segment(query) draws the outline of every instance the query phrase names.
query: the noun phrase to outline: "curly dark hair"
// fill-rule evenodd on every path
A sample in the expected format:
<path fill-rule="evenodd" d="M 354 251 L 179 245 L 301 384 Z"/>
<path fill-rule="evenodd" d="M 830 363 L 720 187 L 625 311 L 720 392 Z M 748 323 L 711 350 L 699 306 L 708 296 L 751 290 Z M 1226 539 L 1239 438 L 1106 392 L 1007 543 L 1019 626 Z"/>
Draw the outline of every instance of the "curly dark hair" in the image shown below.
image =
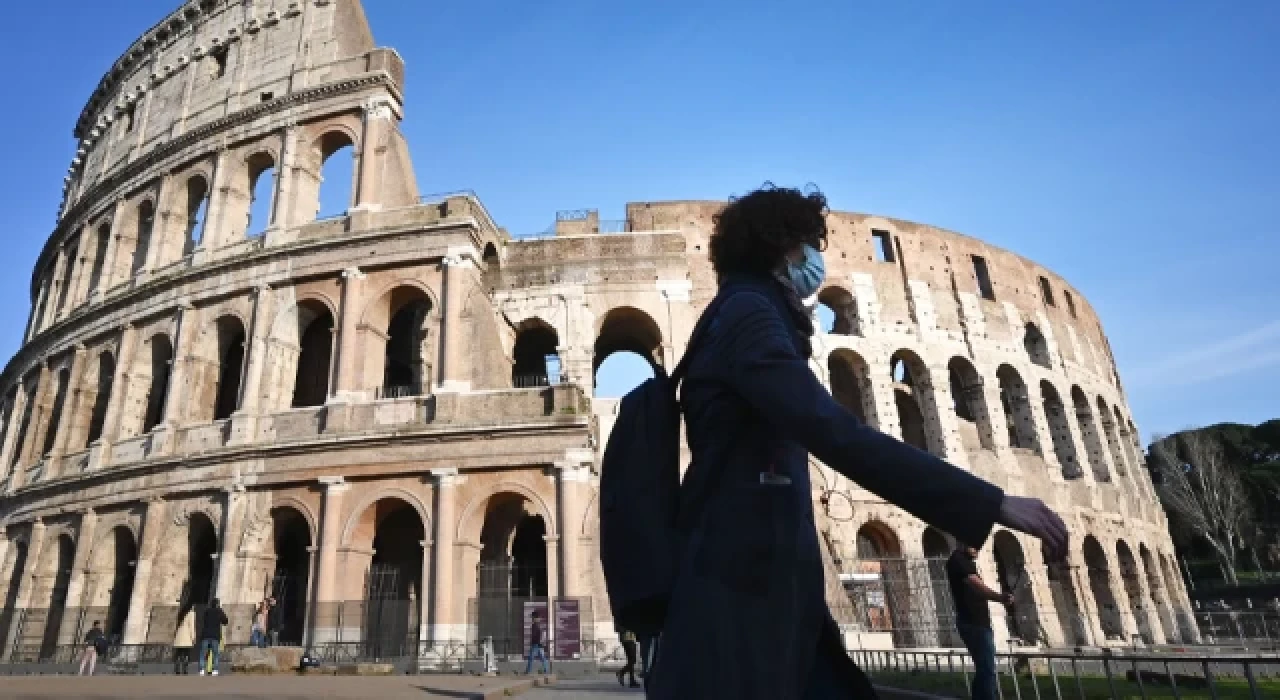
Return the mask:
<path fill-rule="evenodd" d="M 825 251 L 828 233 L 825 220 L 828 209 L 826 197 L 814 187 L 807 193 L 795 188 L 780 188 L 767 181 L 758 189 L 738 198 L 731 198 L 728 204 L 714 219 L 715 229 L 710 241 L 710 259 L 719 279 L 735 273 L 766 274 L 774 270 L 786 254 L 800 244 L 808 244 Z"/>

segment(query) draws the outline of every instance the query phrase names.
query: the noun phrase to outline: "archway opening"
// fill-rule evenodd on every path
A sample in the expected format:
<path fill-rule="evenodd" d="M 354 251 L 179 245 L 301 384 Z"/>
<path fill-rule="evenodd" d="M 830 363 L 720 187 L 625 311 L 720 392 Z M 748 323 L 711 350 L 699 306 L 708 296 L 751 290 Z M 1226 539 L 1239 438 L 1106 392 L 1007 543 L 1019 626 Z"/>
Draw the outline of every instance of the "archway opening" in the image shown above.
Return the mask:
<path fill-rule="evenodd" d="M 1117 559 L 1125 593 L 1136 624 L 1138 633 L 1148 645 L 1155 643 L 1152 627 L 1151 618 L 1143 591 L 1141 577 L 1136 561 L 1127 543 L 1122 540 L 1117 540 Z"/>
<path fill-rule="evenodd" d="M 1079 386 L 1073 386 L 1071 391 L 1072 401 L 1077 420 L 1088 455 L 1095 481 L 1108 483 L 1111 479 L 1104 455 L 1104 449 L 1090 403 Z"/>
<path fill-rule="evenodd" d="M 897 410 L 902 439 L 906 443 L 926 451 L 930 450 L 928 434 L 925 425 L 925 418 L 921 403 L 923 398 L 921 388 L 918 384 L 918 379 L 927 376 L 927 371 L 918 357 L 908 351 L 900 350 L 893 355 L 890 361 L 891 373 L 893 381 L 895 403 Z"/>
<path fill-rule="evenodd" d="M 53 406 L 49 417 L 41 455 L 47 455 L 54 447 L 56 443 L 62 415 L 68 394 L 71 373 L 69 368 L 64 368 L 57 373 L 57 387 Z"/>
<path fill-rule="evenodd" d="M 1063 477 L 1068 480 L 1081 478 L 1084 474 L 1079 464 L 1075 445 L 1065 407 L 1058 393 L 1051 383 L 1043 379 L 1040 385 L 1043 406 L 1055 455 L 1061 467 Z"/>
<path fill-rule="evenodd" d="M 10 564 L 12 568 L 8 569 L 8 584 L 3 606 L 0 610 L 0 649 L 8 648 L 10 641 L 8 636 L 13 618 L 16 613 L 16 604 L 22 579 L 26 573 L 28 546 L 26 541 L 18 540 L 11 545 Z"/>
<path fill-rule="evenodd" d="M 134 249 L 130 269 L 130 274 L 135 275 L 145 267 L 151 244 L 152 231 L 154 224 L 154 204 L 150 199 L 138 204 Z"/>
<path fill-rule="evenodd" d="M 926 562 L 932 597 L 932 605 L 937 626 L 937 645 L 949 648 L 963 646 L 955 625 L 955 607 L 950 588 L 946 565 L 953 548 L 947 537 L 933 527 L 927 527 L 922 535 L 921 546 Z"/>
<path fill-rule="evenodd" d="M 1102 397 L 1098 397 L 1097 402 L 1098 411 L 1102 426 L 1102 431 L 1105 435 L 1113 463 L 1119 476 L 1124 478 L 1127 474 L 1126 460 L 1122 451 L 1116 428 L 1116 424 L 1113 420 L 1111 411 Z"/>
<path fill-rule="evenodd" d="M 93 399 L 88 430 L 84 447 L 88 448 L 98 441 L 102 436 L 107 411 L 111 399 L 116 363 L 113 355 L 109 352 L 103 352 L 99 357 L 95 395 Z"/>
<path fill-rule="evenodd" d="M 818 309 L 819 327 L 822 332 L 838 335 L 863 335 L 854 297 L 848 290 L 838 286 L 828 286 L 818 294 Z"/>
<path fill-rule="evenodd" d="M 173 358 L 173 350 L 171 342 L 166 335 L 156 334 L 148 341 L 150 346 L 150 384 L 147 392 L 146 409 L 142 433 L 150 432 L 164 420 Z"/>
<path fill-rule="evenodd" d="M 890 632 L 896 646 L 915 646 L 915 638 L 910 621 L 912 606 L 910 581 L 900 542 L 893 530 L 883 523 L 872 521 L 860 527 L 856 535 L 857 569 L 864 580 L 854 585 L 850 593 L 857 607 L 864 612 L 867 626 L 869 630 Z"/>
<path fill-rule="evenodd" d="M 1051 360 L 1047 342 L 1043 334 L 1034 323 L 1028 322 L 1024 328 L 1024 348 L 1031 362 L 1044 368 L 1051 368 Z"/>
<path fill-rule="evenodd" d="M 317 144 L 319 151 L 320 177 L 316 218 L 321 219 L 343 216 L 355 204 L 353 195 L 355 170 L 354 145 L 349 136 L 340 131 L 333 131 L 322 136 Z"/>
<path fill-rule="evenodd" d="M 111 239 L 111 228 L 109 223 L 103 223 L 97 230 L 95 241 L 94 254 L 88 286 L 90 293 L 98 290 L 102 278 L 107 250 Z"/>
<path fill-rule="evenodd" d="M 431 381 L 426 340 L 428 336 L 427 322 L 431 309 L 431 302 L 422 291 L 413 287 L 403 287 L 391 292 L 390 307 L 391 314 L 387 327 L 387 335 L 381 397 L 386 398 L 397 398 L 422 395 Z"/>
<path fill-rule="evenodd" d="M 1049 587 L 1063 641 L 1066 646 L 1088 645 L 1091 637 L 1087 622 L 1082 614 L 1082 609 L 1074 579 L 1072 567 L 1065 563 L 1048 564 L 1047 570 Z"/>
<path fill-rule="evenodd" d="M 419 512 L 406 501 L 392 497 L 382 499 L 365 509 L 355 527 L 349 545 L 351 552 L 364 552 L 368 558 L 365 566 L 359 566 L 361 554 L 349 555 L 348 577 L 363 575 L 364 613 L 362 638 L 366 647 L 364 653 L 372 658 L 401 657 L 410 649 L 415 648 L 419 638 L 423 579 L 424 543 L 426 539 L 426 526 Z M 348 590 L 357 582 L 349 577 Z"/>
<path fill-rule="evenodd" d="M 275 558 L 269 592 L 276 604 L 269 617 L 267 629 L 275 644 L 287 646 L 299 646 L 303 643 L 306 618 L 307 594 L 309 581 L 311 534 L 307 521 L 295 508 L 279 507 L 271 509 L 273 550 Z"/>
<path fill-rule="evenodd" d="M 844 347 L 831 352 L 828 358 L 828 366 L 832 396 L 841 405 L 850 411 L 864 424 L 870 424 L 868 418 L 874 414 L 874 403 L 868 400 L 871 393 L 871 376 L 869 366 L 864 359 L 855 352 Z"/>
<path fill-rule="evenodd" d="M 272 223 L 276 172 L 276 165 L 273 157 L 269 153 L 261 152 L 250 157 L 247 162 L 247 190 L 249 194 L 249 204 L 244 234 L 248 237 L 260 237 Z"/>
<path fill-rule="evenodd" d="M 616 364 L 621 371 L 611 371 L 604 387 L 610 394 L 623 395 L 653 374 L 653 370 L 662 365 L 663 341 L 662 334 L 657 324 L 647 313 L 633 307 L 618 307 L 608 311 L 601 324 L 599 334 L 595 342 L 593 364 L 594 392 L 601 389 L 601 371 L 603 363 L 616 353 L 632 353 L 650 365 L 650 371 L 644 374 L 635 357 Z"/>
<path fill-rule="evenodd" d="M 9 468 L 16 468 L 22 460 L 26 448 L 28 436 L 36 409 L 35 403 L 36 392 L 38 388 L 38 376 L 27 379 L 25 384 L 21 418 L 17 435 L 14 441 Z"/>
<path fill-rule="evenodd" d="M 299 348 L 292 403 L 293 408 L 323 406 L 328 399 L 334 337 L 335 320 L 328 308 L 319 302 L 303 301 L 297 307 L 297 329 L 299 340 Z"/>
<path fill-rule="evenodd" d="M 1156 615 L 1166 642 L 1170 642 L 1176 639 L 1177 631 L 1168 594 L 1163 584 L 1158 566 L 1154 561 L 1150 551 L 1145 544 L 1140 544 L 1140 556 L 1143 570 L 1155 609 Z"/>
<path fill-rule="evenodd" d="M 118 641 L 124 633 L 133 588 L 137 554 L 136 542 L 132 530 L 120 524 L 104 535 L 97 544 L 90 560 L 86 599 L 88 611 L 92 618 L 84 620 L 84 627 L 75 632 L 76 639 L 82 639 L 93 619 L 102 619 L 104 633 L 114 641 Z"/>
<path fill-rule="evenodd" d="M 1008 431 L 1008 437 L 1011 447 L 1025 449 L 1037 449 L 1034 418 L 1027 387 L 1015 369 L 1009 365 L 1001 365 L 996 372 L 1000 387 L 1001 401 Z"/>
<path fill-rule="evenodd" d="M 993 537 L 993 549 L 997 570 L 997 577 L 1001 592 L 1014 595 L 1013 615 L 1005 615 L 1010 639 L 1021 639 L 1025 644 L 1034 644 L 1041 640 L 1039 615 L 1023 549 L 1015 536 L 1009 532 L 1002 530 Z"/>
<path fill-rule="evenodd" d="M 187 180 L 186 190 L 184 244 L 183 255 L 190 255 L 203 240 L 209 195 L 209 189 L 208 182 L 201 176 L 194 176 Z"/>
<path fill-rule="evenodd" d="M 215 421 L 228 419 L 239 408 L 241 383 L 246 349 L 245 329 L 239 318 L 232 316 L 224 316 L 216 321 L 217 363 L 217 382 L 212 417 Z"/>
<path fill-rule="evenodd" d="M 1123 628 L 1120 612 L 1113 595 L 1110 583 L 1110 566 L 1104 550 L 1096 538 L 1090 535 L 1086 537 L 1083 543 L 1083 550 L 1091 591 L 1098 611 L 1101 630 L 1107 640 L 1123 640 Z"/>
<path fill-rule="evenodd" d="M 542 320 L 534 318 L 524 322 L 517 328 L 513 353 L 512 382 L 513 388 L 532 388 L 548 386 L 561 380 L 561 371 L 558 353 L 559 340 L 556 331 Z"/>
<path fill-rule="evenodd" d="M 612 354 L 602 362 L 596 372 L 596 386 L 594 394 L 596 398 L 621 398 L 647 380 L 655 376 L 654 366 L 652 362 L 638 353 L 627 351 L 620 351 Z"/>
<path fill-rule="evenodd" d="M 994 438 L 984 392 L 983 382 L 975 367 L 965 358 L 956 355 L 948 362 L 949 384 L 953 402 L 953 409 L 958 420 L 961 441 L 967 450 L 994 449 Z"/>
<path fill-rule="evenodd" d="M 47 601 L 46 614 L 41 643 L 40 659 L 51 658 L 57 651 L 68 595 L 68 590 L 74 563 L 75 543 L 71 536 L 64 534 L 57 537 L 51 557 L 42 572 L 44 580 L 50 587 L 47 592 L 37 591 L 36 600 Z M 43 582 L 38 580 L 34 584 L 38 586 Z"/>
<path fill-rule="evenodd" d="M 214 590 L 215 561 L 214 556 L 218 550 L 218 540 L 216 527 L 210 519 L 202 513 L 191 513 L 187 529 L 187 576 L 181 597 L 183 607 L 207 605 L 211 600 Z"/>
<path fill-rule="evenodd" d="M 537 604 L 545 600 L 550 592 L 548 553 L 546 538 L 549 533 L 548 525 L 529 499 L 517 493 L 503 492 L 491 496 L 487 502 L 480 537 L 481 548 L 477 565 L 477 600 L 479 633 L 481 637 L 492 636 L 499 645 L 499 653 L 521 653 L 523 649 L 523 626 L 526 604 Z"/>

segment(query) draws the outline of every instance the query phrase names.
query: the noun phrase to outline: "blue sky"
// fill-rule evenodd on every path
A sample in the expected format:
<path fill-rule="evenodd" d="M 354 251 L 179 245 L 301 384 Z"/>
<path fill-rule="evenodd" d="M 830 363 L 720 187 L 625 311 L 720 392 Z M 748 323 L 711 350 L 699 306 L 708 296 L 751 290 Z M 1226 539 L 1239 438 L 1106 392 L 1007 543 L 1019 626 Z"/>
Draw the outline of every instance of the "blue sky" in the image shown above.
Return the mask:
<path fill-rule="evenodd" d="M 653 0 L 435 3 L 404 0 L 365 0 L 378 43 L 397 48 L 407 63 L 406 132 L 423 192 L 474 188 L 500 223 L 516 234 L 546 229 L 558 209 L 599 208 L 603 218 L 620 218 L 628 200 L 722 198 L 770 181 L 820 185 L 839 209 L 881 213 L 960 230 L 1038 260 L 1066 277 L 1088 297 L 1102 317 L 1143 435 L 1225 420 L 1253 423 L 1280 415 L 1280 237 L 1280 5 L 1273 2 L 870 3 Z M 29 270 L 53 224 L 63 175 L 76 145 L 70 133 L 79 111 L 104 71 L 135 36 L 177 5 L 176 0 L 133 0 L 106 4 L 77 0 L 71 3 L 18 3 L 10 7 L 0 57 L 11 69 L 9 108 L 0 113 L 9 153 L 0 176 L 9 274 L 0 279 L 0 356 L 17 349 L 29 309 Z M 631 374 L 624 369 L 603 388 L 615 394 Z"/>

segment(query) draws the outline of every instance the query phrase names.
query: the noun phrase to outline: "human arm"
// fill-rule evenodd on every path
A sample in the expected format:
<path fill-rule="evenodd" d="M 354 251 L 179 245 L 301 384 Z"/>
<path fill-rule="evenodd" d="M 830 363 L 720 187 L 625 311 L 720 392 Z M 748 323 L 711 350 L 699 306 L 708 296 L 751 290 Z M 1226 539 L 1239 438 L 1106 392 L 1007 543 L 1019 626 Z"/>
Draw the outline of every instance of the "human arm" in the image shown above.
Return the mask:
<path fill-rule="evenodd" d="M 1002 593 L 988 587 L 978 574 L 974 573 L 969 575 L 965 580 L 967 585 L 985 599 L 991 602 L 997 602 L 1007 605 L 1012 603 L 1012 596 Z"/>
<path fill-rule="evenodd" d="M 742 291 L 726 300 L 712 328 L 713 343 L 707 351 L 724 360 L 717 365 L 720 376 L 782 435 L 800 444 L 824 463 L 876 495 L 970 545 L 979 548 L 997 522 L 1045 539 L 1053 552 L 1065 547 L 1065 528 L 1056 515 L 1042 516 L 1043 504 L 1034 499 L 1007 498 L 999 488 L 932 455 L 860 423 L 848 410 L 836 403 L 795 348 L 779 310 L 762 292 Z"/>

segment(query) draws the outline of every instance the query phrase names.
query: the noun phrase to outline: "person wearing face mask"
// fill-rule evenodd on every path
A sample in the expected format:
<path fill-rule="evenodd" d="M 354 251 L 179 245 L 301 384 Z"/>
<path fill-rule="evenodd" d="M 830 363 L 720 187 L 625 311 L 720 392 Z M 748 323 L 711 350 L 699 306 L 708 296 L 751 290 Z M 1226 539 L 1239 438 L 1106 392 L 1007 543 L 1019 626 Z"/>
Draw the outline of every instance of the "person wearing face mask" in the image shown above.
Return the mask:
<path fill-rule="evenodd" d="M 823 554 L 814 519 L 810 480 L 810 455 L 880 497 L 961 540 L 980 547 L 997 523 L 1041 538 L 1050 557 L 1061 557 L 1068 547 L 1065 524 L 1039 500 L 1007 496 L 1000 489 L 940 459 L 866 426 L 833 399 L 810 369 L 812 314 L 804 303 L 818 293 L 826 275 L 823 254 L 827 241 L 825 196 L 767 185 L 729 203 L 716 218 L 709 254 L 720 285 L 712 314 L 698 323 L 705 331 L 689 360 L 680 392 L 691 461 L 680 490 L 677 526 L 683 538 L 682 557 L 670 595 L 648 695 L 658 699 L 719 698 L 775 700 L 874 697 L 875 690 L 850 659 L 825 599 Z"/>

